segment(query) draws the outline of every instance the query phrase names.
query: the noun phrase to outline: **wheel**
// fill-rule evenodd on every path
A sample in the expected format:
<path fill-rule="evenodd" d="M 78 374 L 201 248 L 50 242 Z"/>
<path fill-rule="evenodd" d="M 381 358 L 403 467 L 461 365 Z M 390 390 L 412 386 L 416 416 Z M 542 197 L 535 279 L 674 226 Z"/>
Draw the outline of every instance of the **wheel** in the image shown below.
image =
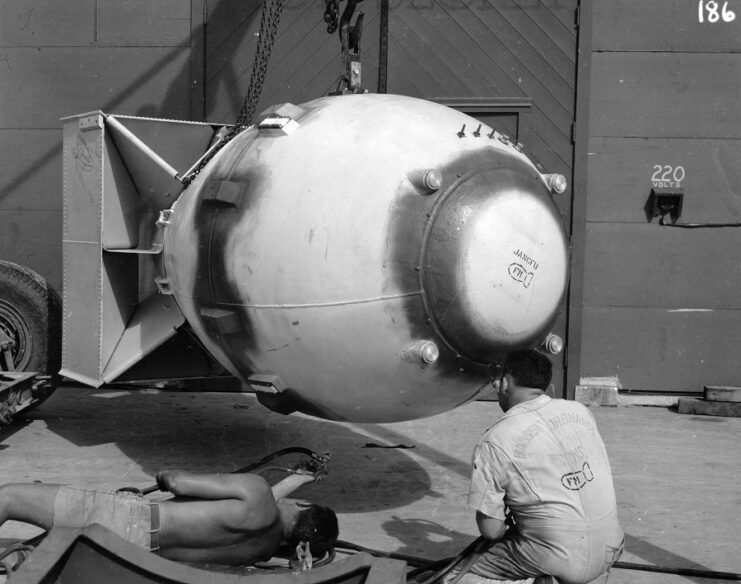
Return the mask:
<path fill-rule="evenodd" d="M 31 270 L 12 262 L 0 260 L 0 330 L 11 342 L 10 353 L 12 361 L 12 368 L 5 367 L 17 371 L 34 371 L 51 376 L 55 380 L 61 366 L 61 305 L 58 297 L 43 278 Z M 39 392 L 40 403 L 54 391 L 47 389 Z M 5 360 L 0 356 L 0 370 L 4 367 Z"/>

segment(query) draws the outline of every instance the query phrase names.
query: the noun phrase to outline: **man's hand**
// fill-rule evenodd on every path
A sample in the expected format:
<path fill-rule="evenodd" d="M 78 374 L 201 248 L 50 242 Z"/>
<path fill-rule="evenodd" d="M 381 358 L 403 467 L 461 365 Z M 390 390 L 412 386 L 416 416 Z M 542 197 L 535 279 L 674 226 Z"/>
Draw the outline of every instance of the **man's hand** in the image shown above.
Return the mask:
<path fill-rule="evenodd" d="M 183 472 L 179 470 L 164 470 L 157 473 L 156 478 L 157 485 L 162 492 L 176 492 L 176 477 Z"/>
<path fill-rule="evenodd" d="M 275 500 L 279 500 L 287 497 L 297 488 L 305 484 L 321 480 L 328 472 L 328 467 L 330 455 L 327 454 L 309 461 L 304 461 L 298 464 L 292 469 L 290 474 L 275 485 L 272 486 L 272 490 Z"/>
<path fill-rule="evenodd" d="M 480 533 L 487 539 L 491 541 L 497 541 L 503 537 L 506 531 L 505 521 L 490 517 L 480 511 L 476 511 L 476 520 Z"/>
<path fill-rule="evenodd" d="M 304 475 L 306 478 L 305 482 L 314 482 L 322 480 L 328 473 L 328 466 L 327 462 L 321 462 L 314 460 L 309 460 L 298 463 L 293 469 L 293 473 L 297 475 Z"/>

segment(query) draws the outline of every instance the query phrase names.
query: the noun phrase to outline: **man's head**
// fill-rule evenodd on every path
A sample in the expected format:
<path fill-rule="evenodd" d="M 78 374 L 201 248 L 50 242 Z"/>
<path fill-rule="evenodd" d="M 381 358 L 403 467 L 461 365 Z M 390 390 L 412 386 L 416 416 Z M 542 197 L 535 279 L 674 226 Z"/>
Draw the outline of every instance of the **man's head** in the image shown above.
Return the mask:
<path fill-rule="evenodd" d="M 503 376 L 510 375 L 512 380 L 520 387 L 527 387 L 540 389 L 545 391 L 550 383 L 552 375 L 552 365 L 550 360 L 543 354 L 535 350 L 529 349 L 510 352 L 506 357 L 503 369 Z"/>
<path fill-rule="evenodd" d="M 292 549 L 302 542 L 308 542 L 312 556 L 316 558 L 333 549 L 339 534 L 337 518 L 333 510 L 327 507 L 314 504 L 297 503 L 301 508 L 297 515 L 290 531 L 286 538 L 286 542 Z"/>
<path fill-rule="evenodd" d="M 507 356 L 503 366 L 501 379 L 495 381 L 500 405 L 505 412 L 518 403 L 530 398 L 533 389 L 543 391 L 547 389 L 550 383 L 552 374 L 552 364 L 546 356 L 534 350 L 527 349 L 510 352 Z"/>

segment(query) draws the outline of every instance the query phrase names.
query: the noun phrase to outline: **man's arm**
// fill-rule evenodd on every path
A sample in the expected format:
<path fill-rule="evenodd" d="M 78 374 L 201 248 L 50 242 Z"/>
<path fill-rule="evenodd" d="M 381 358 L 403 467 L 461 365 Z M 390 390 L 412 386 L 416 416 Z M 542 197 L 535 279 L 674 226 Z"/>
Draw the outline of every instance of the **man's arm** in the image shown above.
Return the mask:
<path fill-rule="evenodd" d="M 294 474 L 290 474 L 279 482 L 271 487 L 273 495 L 276 501 L 285 498 L 302 485 L 307 483 L 314 482 L 316 479 L 315 475 L 303 473 L 296 473 Z"/>
<path fill-rule="evenodd" d="M 504 521 L 491 517 L 477 510 L 476 515 L 476 519 L 477 525 L 482 536 L 489 540 L 494 541 L 501 539 L 504 535 L 506 530 L 506 526 Z"/>
<path fill-rule="evenodd" d="M 253 496 L 260 496 L 268 491 L 269 485 L 262 477 L 252 474 L 222 474 L 214 473 L 206 474 L 194 473 L 178 470 L 168 470 L 157 473 L 157 483 L 162 491 L 170 492 L 177 496 L 198 498 L 210 500 L 237 499 L 243 499 Z"/>

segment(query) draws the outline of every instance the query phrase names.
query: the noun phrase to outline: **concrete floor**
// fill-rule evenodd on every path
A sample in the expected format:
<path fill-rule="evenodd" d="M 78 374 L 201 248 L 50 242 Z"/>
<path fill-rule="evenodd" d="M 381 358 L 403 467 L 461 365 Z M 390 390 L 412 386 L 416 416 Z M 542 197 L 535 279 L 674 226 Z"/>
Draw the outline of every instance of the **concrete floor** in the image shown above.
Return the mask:
<path fill-rule="evenodd" d="M 0 483 L 26 481 L 60 482 L 112 489 L 123 485 L 149 486 L 156 471 L 163 468 L 182 468 L 198 471 L 232 471 L 282 447 L 298 445 L 332 454 L 331 472 L 325 481 L 303 487 L 296 495 L 333 506 L 339 514 L 341 538 L 367 547 L 433 559 L 455 555 L 477 535 L 472 513 L 466 506 L 470 452 L 482 432 L 502 414 L 496 402 L 479 402 L 433 418 L 396 424 L 353 424 L 326 422 L 299 415 L 281 416 L 262 408 L 251 395 L 220 393 L 193 393 L 61 388 L 43 405 L 0 435 Z M 741 491 L 738 484 L 741 477 L 741 419 L 683 416 L 661 407 L 593 407 L 594 412 L 611 457 L 622 524 L 626 532 L 626 551 L 621 561 L 741 573 Z M 609 581 L 613 584 L 708 582 L 713 580 L 614 569 Z M 38 530 L 11 521 L 0 529 L 0 537 L 28 537 Z M 368 443 L 413 446 L 407 449 L 368 448 Z"/>

